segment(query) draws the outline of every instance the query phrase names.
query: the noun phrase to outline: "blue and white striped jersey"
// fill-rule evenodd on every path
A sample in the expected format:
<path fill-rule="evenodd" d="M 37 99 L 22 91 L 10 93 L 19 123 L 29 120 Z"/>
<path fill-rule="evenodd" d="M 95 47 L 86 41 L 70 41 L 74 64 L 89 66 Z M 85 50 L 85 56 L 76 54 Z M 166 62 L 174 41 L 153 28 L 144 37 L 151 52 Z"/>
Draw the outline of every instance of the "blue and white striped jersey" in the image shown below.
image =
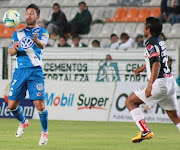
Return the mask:
<path fill-rule="evenodd" d="M 42 49 L 41 49 L 37 46 L 33 40 L 34 33 L 37 33 L 38 35 L 38 39 L 42 42 L 46 44 L 47 44 L 49 36 L 49 35 L 46 29 L 40 27 L 30 28 L 27 27 L 16 31 L 15 31 L 12 37 L 12 41 L 10 47 L 13 47 L 14 42 L 18 41 L 19 43 L 19 49 L 17 53 L 16 62 L 16 68 L 25 68 L 29 67 L 42 66 Z"/>

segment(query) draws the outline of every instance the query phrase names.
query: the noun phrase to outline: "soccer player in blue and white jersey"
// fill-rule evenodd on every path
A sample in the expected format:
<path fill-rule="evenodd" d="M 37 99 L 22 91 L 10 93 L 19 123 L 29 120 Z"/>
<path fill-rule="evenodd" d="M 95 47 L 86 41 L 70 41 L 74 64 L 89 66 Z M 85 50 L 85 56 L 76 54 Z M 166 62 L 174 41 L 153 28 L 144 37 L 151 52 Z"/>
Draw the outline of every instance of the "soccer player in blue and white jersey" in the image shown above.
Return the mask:
<path fill-rule="evenodd" d="M 24 134 L 24 130 L 29 124 L 28 120 L 26 119 L 20 106 L 19 107 L 20 100 L 24 99 L 26 95 L 26 91 L 29 90 L 29 99 L 33 101 L 34 104 L 39 113 L 40 120 L 42 127 L 41 137 L 39 143 L 42 146 L 47 144 L 48 138 L 48 112 L 45 108 L 45 104 L 44 101 L 45 97 L 44 88 L 44 81 L 42 67 L 42 51 L 47 44 L 49 36 L 47 30 L 36 25 L 40 17 L 40 11 L 39 7 L 34 4 L 30 4 L 26 9 L 26 20 L 27 26 L 26 28 L 15 31 L 12 37 L 12 42 L 9 51 L 10 56 L 16 55 L 16 67 L 14 72 L 13 77 L 9 91 L 9 96 L 8 107 L 11 111 L 16 119 L 18 119 L 20 123 L 15 136 L 20 138 Z"/>

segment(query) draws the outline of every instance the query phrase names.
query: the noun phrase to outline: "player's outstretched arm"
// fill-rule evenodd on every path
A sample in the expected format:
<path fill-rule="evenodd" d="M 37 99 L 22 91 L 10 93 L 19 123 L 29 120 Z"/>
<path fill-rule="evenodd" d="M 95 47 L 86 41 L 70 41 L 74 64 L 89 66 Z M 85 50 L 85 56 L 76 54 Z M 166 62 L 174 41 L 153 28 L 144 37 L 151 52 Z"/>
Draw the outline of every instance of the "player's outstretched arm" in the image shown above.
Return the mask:
<path fill-rule="evenodd" d="M 46 44 L 42 42 L 38 39 L 38 35 L 39 34 L 35 33 L 34 34 L 33 40 L 40 49 L 44 49 L 46 45 Z"/>
<path fill-rule="evenodd" d="M 13 47 L 9 48 L 9 55 L 12 56 L 16 55 L 18 51 L 19 47 L 19 42 L 14 42 Z"/>
<path fill-rule="evenodd" d="M 134 72 L 135 75 L 138 75 L 146 69 L 146 64 L 144 64 L 144 65 L 140 67 L 135 69 Z"/>
<path fill-rule="evenodd" d="M 158 77 L 161 65 L 159 62 L 154 62 L 152 66 L 151 76 L 147 87 L 145 91 L 145 95 L 146 97 L 150 97 L 151 96 L 152 86 L 152 85 L 157 78 Z"/>

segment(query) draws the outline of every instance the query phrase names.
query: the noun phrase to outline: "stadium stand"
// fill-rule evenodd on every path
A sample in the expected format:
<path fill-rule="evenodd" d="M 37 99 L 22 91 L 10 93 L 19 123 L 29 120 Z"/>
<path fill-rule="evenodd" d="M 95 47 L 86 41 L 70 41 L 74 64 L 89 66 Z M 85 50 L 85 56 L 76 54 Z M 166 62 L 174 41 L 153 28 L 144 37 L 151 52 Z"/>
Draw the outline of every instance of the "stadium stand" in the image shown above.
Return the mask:
<path fill-rule="evenodd" d="M 131 37 L 135 38 L 139 34 L 143 34 L 143 23 L 146 17 L 151 16 L 157 17 L 161 14 L 160 6 L 161 0 L 107 0 L 102 2 L 102 0 L 84 0 L 87 4 L 88 8 L 92 15 L 93 21 L 89 34 L 85 35 L 80 35 L 82 39 L 81 40 L 84 44 L 91 45 L 92 40 L 96 39 L 100 41 L 101 46 L 110 44 L 109 36 L 113 33 L 118 34 L 118 38 L 122 32 L 128 33 Z M 72 19 L 78 10 L 77 5 L 82 0 L 31 0 L 27 1 L 23 0 L 10 0 L 8 1 L 0 1 L 0 18 L 2 18 L 5 12 L 10 9 L 17 10 L 21 14 L 22 22 L 19 26 L 15 28 L 15 30 L 19 29 L 25 26 L 25 7 L 31 3 L 35 3 L 41 7 L 41 16 L 40 23 L 44 19 L 49 20 L 51 16 L 52 10 L 52 4 L 56 2 L 60 4 L 62 10 L 66 15 L 68 21 Z M 173 25 L 166 23 L 163 26 L 163 32 L 168 39 L 167 42 L 167 47 L 170 48 L 179 47 L 180 45 L 178 44 L 180 37 L 180 24 L 177 23 Z M 7 28 L 2 25 L 1 19 L 0 24 L 0 45 L 3 46 L 7 45 L 9 43 L 9 39 L 12 35 L 14 29 Z M 49 39 L 49 45 L 56 47 L 57 43 L 56 37 L 55 39 Z M 71 44 L 72 38 L 68 39 L 68 43 Z M 100 22 L 96 21 L 100 19 Z"/>
<path fill-rule="evenodd" d="M 158 7 L 154 7 L 156 8 L 151 9 L 149 16 L 156 17 L 158 17 L 161 13 L 161 9 Z"/>
<path fill-rule="evenodd" d="M 171 28 L 170 35 L 171 38 L 180 38 L 180 23 L 176 23 L 178 24 L 174 24 Z"/>
<path fill-rule="evenodd" d="M 139 9 L 135 7 L 131 7 L 128 11 L 125 17 L 125 18 L 122 19 L 122 21 L 127 22 L 134 22 L 138 19 L 136 19 L 138 15 L 139 11 Z"/>
<path fill-rule="evenodd" d="M 144 22 L 147 17 L 149 16 L 150 12 L 150 8 L 141 8 L 139 11 L 139 13 L 136 20 L 134 21 L 140 22 Z"/>
<path fill-rule="evenodd" d="M 122 8 L 118 8 L 115 13 L 113 18 L 111 19 L 106 19 L 107 22 L 114 22 L 123 21 L 121 20 L 125 17 L 127 13 L 127 9 L 123 7 Z"/>
<path fill-rule="evenodd" d="M 100 37 L 104 37 L 109 38 L 111 34 L 114 27 L 114 24 L 112 23 L 107 23 L 109 24 L 104 24 L 103 28 L 102 26 L 102 30 L 100 36 Z"/>

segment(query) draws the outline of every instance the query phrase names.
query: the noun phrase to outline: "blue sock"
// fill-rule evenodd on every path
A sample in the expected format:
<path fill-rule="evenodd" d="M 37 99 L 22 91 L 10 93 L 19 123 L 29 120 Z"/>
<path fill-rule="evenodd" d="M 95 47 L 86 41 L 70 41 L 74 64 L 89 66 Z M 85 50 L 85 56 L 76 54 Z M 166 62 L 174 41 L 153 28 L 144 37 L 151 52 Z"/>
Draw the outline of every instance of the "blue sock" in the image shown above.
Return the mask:
<path fill-rule="evenodd" d="M 12 114 L 13 112 L 14 117 L 20 121 L 20 123 L 25 123 L 26 118 L 25 117 L 23 114 L 23 112 L 20 106 L 18 106 L 15 110 L 11 110 Z"/>
<path fill-rule="evenodd" d="M 46 110 L 42 111 L 39 111 L 39 115 L 42 128 L 43 133 L 44 132 L 47 132 L 48 130 L 48 111 Z"/>

